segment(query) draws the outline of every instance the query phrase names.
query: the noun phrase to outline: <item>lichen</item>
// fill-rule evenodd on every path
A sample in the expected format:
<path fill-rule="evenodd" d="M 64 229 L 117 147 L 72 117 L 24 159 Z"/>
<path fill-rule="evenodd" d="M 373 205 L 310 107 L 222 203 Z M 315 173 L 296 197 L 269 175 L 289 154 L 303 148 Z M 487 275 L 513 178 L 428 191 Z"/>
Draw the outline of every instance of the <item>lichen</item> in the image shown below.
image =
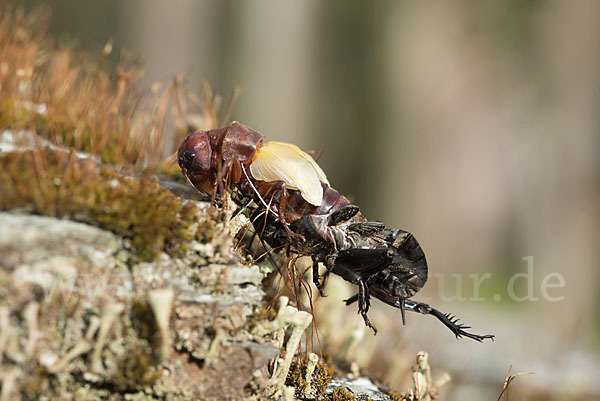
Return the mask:
<path fill-rule="evenodd" d="M 438 379 L 434 381 L 431 374 L 431 368 L 428 361 L 428 353 L 424 351 L 417 352 L 416 363 L 412 368 L 412 387 L 410 388 L 404 393 L 393 391 L 388 392 L 388 395 L 395 401 L 417 401 L 415 400 L 430 401 L 436 399 L 438 395 L 438 388 L 439 388 L 447 384 L 450 380 L 450 376 L 446 373 L 442 374 Z"/>
<path fill-rule="evenodd" d="M 114 252 L 124 241 L 114 234 L 86 224 L 34 215 L 0 213 L 0 276 L 4 276 L 0 290 L 0 340 L 0 357 L 0 380 L 12 398 L 21 400 L 58 399 L 98 400 L 102 399 L 171 400 L 206 399 L 212 394 L 222 394 L 224 398 L 239 399 L 246 385 L 256 378 L 256 370 L 265 368 L 261 380 L 255 380 L 253 391 L 261 395 L 268 386 L 267 362 L 278 354 L 268 335 L 251 333 L 245 329 L 248 315 L 262 307 L 261 275 L 253 269 L 236 263 L 232 255 L 201 255 L 210 263 L 199 268 L 194 264 L 196 252 L 189 253 L 182 259 L 164 255 L 153 262 L 138 262 L 129 267 L 116 263 Z M 210 284 L 197 284 L 193 278 L 195 270 L 201 270 L 208 276 L 222 278 Z M 256 314 L 256 324 L 261 325 L 260 314 Z"/>
<path fill-rule="evenodd" d="M 308 357 L 306 356 L 297 361 L 292 362 L 285 384 L 295 388 L 295 397 L 298 399 L 307 399 L 305 392 L 310 383 L 310 385 L 313 389 L 312 394 L 310 399 L 324 399 L 326 388 L 330 381 L 332 376 L 332 371 L 324 362 L 317 362 L 315 369 L 309 382 L 306 380 L 307 372 Z"/>

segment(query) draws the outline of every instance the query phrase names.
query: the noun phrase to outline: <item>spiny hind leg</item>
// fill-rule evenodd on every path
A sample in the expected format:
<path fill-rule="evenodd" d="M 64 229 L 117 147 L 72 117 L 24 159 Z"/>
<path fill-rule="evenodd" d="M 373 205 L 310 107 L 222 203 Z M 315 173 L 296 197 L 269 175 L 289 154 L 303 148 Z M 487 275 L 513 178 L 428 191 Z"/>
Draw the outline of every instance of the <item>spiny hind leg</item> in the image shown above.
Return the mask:
<path fill-rule="evenodd" d="M 484 341 L 486 339 L 494 340 L 495 336 L 493 335 L 481 335 L 470 333 L 466 331 L 470 326 L 465 325 L 458 323 L 459 319 L 452 315 L 447 313 L 445 314 L 427 304 L 403 298 L 386 298 L 378 296 L 379 299 L 392 306 L 405 310 L 433 316 L 443 323 L 446 327 L 450 329 L 457 338 L 464 336 L 480 342 Z M 345 300 L 347 306 L 348 305 L 360 300 L 360 292 Z"/>
<path fill-rule="evenodd" d="M 448 313 L 443 313 L 432 307 L 427 304 L 410 300 L 406 300 L 404 306 L 406 310 L 417 312 L 424 314 L 429 314 L 435 317 L 451 330 L 456 337 L 457 338 L 464 336 L 480 342 L 484 341 L 486 339 L 494 340 L 495 336 L 493 335 L 480 335 L 467 332 L 466 329 L 470 329 L 471 327 L 460 323 L 457 317 Z"/>

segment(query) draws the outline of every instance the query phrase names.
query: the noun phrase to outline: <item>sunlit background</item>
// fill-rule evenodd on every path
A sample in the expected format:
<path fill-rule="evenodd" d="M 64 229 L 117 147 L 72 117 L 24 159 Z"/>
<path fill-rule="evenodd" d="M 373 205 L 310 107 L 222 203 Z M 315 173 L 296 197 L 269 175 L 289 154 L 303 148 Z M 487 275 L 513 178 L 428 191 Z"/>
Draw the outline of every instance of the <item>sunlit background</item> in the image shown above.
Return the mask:
<path fill-rule="evenodd" d="M 442 390 L 442 400 L 497 399 L 510 364 L 513 373 L 531 371 L 536 374 L 517 378 L 511 391 L 513 399 L 594 399 L 600 397 L 599 241 L 600 137 L 600 2 L 479 1 L 417 2 L 379 1 L 216 1 L 154 0 L 83 2 L 49 1 L 53 13 L 50 30 L 59 40 L 77 41 L 83 46 L 101 46 L 113 37 L 117 52 L 123 49 L 142 56 L 146 65 L 145 81 L 149 88 L 154 81 L 181 76 L 195 89 L 206 79 L 226 99 L 238 84 L 246 87 L 232 117 L 262 132 L 268 139 L 294 142 L 306 150 L 324 151 L 319 161 L 333 186 L 356 202 L 368 218 L 413 232 L 427 253 L 431 276 L 426 288 L 415 297 L 459 316 L 479 334 L 496 333 L 496 342 L 479 344 L 467 339 L 457 340 L 433 318 L 410 314 L 402 328 L 399 311 L 378 304 L 370 317 L 381 329 L 374 338 L 351 307 L 346 310 L 337 294 L 317 303 L 316 312 L 323 334 L 332 338 L 330 351 L 349 353 L 368 374 L 399 390 L 403 389 L 415 354 L 422 349 L 429 352 L 434 377 L 447 370 L 454 380 Z M 528 272 L 528 263 L 533 269 L 530 288 L 524 275 L 514 281 L 517 296 L 530 295 L 538 301 L 509 300 L 509 281 L 515 274 Z M 334 343 L 340 324 L 358 330 L 355 344 Z M 473 284 L 489 272 L 477 292 Z"/>

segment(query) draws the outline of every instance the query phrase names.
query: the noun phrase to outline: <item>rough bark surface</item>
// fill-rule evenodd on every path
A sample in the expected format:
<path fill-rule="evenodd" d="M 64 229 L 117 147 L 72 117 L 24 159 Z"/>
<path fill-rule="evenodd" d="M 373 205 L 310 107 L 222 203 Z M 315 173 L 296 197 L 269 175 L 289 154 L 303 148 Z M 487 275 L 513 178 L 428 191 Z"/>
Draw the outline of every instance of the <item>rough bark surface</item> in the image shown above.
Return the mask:
<path fill-rule="evenodd" d="M 0 339 L 2 400 L 25 399 L 71 399 L 76 400 L 115 399 L 236 399 L 245 397 L 244 386 L 267 372 L 260 370 L 279 352 L 265 336 L 254 335 L 246 329 L 248 316 L 262 308 L 261 274 L 254 268 L 242 265 L 232 259 L 225 237 L 216 238 L 210 243 L 198 244 L 188 258 L 177 259 L 161 254 L 155 262 L 132 263 L 125 240 L 109 232 L 86 224 L 40 216 L 0 213 Z M 159 319 L 161 308 L 168 308 L 167 331 L 161 331 Z"/>

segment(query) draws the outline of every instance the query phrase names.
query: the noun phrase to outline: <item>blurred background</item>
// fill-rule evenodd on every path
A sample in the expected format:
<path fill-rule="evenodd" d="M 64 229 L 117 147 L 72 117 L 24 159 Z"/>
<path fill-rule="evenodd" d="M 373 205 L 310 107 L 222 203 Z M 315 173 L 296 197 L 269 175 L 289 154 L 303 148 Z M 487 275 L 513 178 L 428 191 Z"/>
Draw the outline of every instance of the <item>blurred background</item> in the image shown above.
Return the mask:
<path fill-rule="evenodd" d="M 599 229 L 600 151 L 600 2 L 480 1 L 418 2 L 305 1 L 285 2 L 274 0 L 243 1 L 139 0 L 88 2 L 57 0 L 46 2 L 52 9 L 50 32 L 60 40 L 76 40 L 84 46 L 101 46 L 113 37 L 117 53 L 123 49 L 144 57 L 147 88 L 154 82 L 182 75 L 190 87 L 199 88 L 205 79 L 226 99 L 238 84 L 246 88 L 232 115 L 271 139 L 296 143 L 306 150 L 324 151 L 319 161 L 333 186 L 356 202 L 368 218 L 413 232 L 427 253 L 431 276 L 426 288 L 414 298 L 458 315 L 479 334 L 496 333 L 496 342 L 481 344 L 465 339 L 458 341 L 433 318 L 409 314 L 404 328 L 397 310 L 377 304 L 370 318 L 381 329 L 376 338 L 364 328 L 353 307 L 346 309 L 337 294 L 318 302 L 316 312 L 322 334 L 330 343 L 327 354 L 339 349 L 357 362 L 363 372 L 378 377 L 392 389 L 404 390 L 414 356 L 421 349 L 429 351 L 434 378 L 447 370 L 454 380 L 442 390 L 442 400 L 496 399 L 510 364 L 513 373 L 531 371 L 536 374 L 517 378 L 511 390 L 514 399 L 600 399 Z M 529 300 L 510 300 L 511 276 L 526 273 L 514 281 L 514 293 Z M 353 333 L 350 341 L 338 332 L 345 326 Z M 329 293 L 336 291 L 340 280 L 332 278 Z M 477 290 L 473 283 L 489 273 Z M 31 8 L 35 1 L 13 2 Z"/>

